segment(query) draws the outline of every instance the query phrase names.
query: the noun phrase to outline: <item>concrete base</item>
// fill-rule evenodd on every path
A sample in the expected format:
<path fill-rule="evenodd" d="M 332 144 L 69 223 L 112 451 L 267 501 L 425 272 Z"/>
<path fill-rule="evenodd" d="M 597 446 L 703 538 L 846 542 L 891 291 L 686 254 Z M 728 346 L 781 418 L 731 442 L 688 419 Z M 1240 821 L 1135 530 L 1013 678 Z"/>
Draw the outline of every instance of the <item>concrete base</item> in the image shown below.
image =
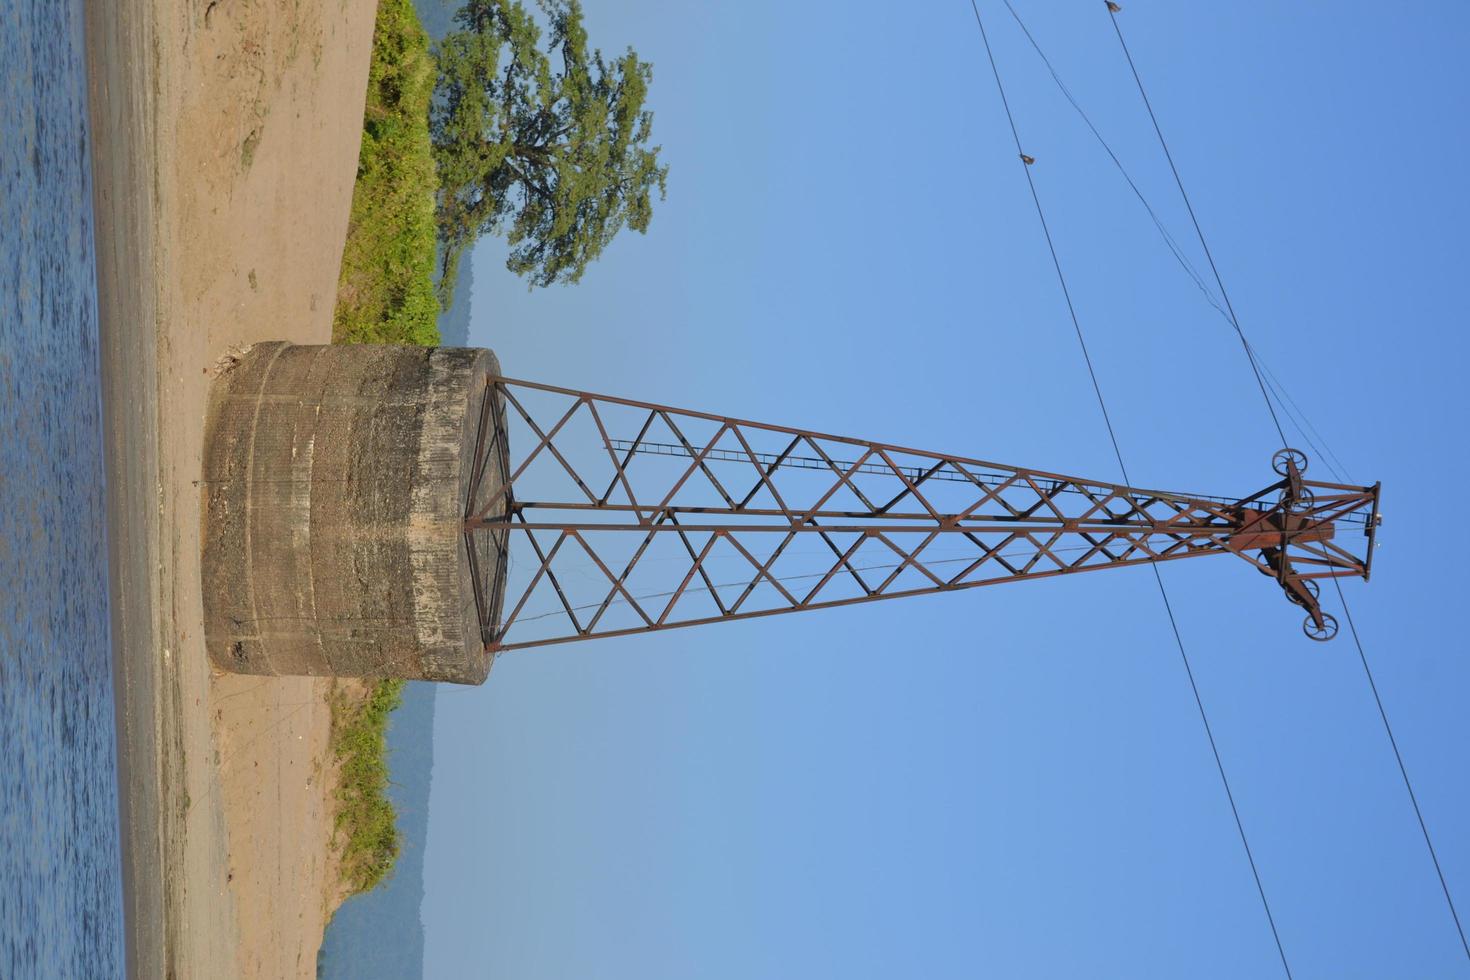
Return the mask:
<path fill-rule="evenodd" d="M 494 440 L 504 408 L 488 382 L 500 369 L 490 350 L 362 345 L 300 346 L 274 342 L 255 345 L 213 383 L 206 425 L 203 479 L 203 590 L 207 647 L 211 660 L 222 669 L 243 673 L 385 677 L 479 683 L 487 677 L 489 628 L 500 618 L 504 587 L 504 542 L 488 534 L 466 535 L 462 525 L 473 504 L 497 494 L 506 478 Z M 486 465 L 475 466 L 477 448 Z"/>

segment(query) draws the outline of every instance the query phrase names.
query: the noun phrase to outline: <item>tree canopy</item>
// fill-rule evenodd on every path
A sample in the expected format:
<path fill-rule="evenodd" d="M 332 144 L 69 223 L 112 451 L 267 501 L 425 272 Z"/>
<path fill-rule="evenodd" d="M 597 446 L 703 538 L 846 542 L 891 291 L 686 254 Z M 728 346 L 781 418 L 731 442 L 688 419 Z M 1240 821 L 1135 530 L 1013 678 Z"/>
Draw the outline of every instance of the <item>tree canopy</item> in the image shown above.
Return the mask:
<path fill-rule="evenodd" d="M 505 233 L 512 248 L 507 267 L 539 286 L 575 282 L 624 225 L 642 233 L 650 225 L 654 187 L 663 198 L 667 171 L 658 161 L 659 146 L 648 147 L 653 115 L 644 109 L 652 68 L 631 49 L 609 63 L 598 49 L 590 52 L 579 0 L 537 0 L 550 28 L 545 49 L 540 46 L 542 30 L 518 0 L 470 0 L 456 15 L 457 30 L 445 36 L 437 48 L 438 78 L 430 122 L 439 182 L 436 211 L 442 254 L 440 294 L 447 299 L 462 253 L 483 233 Z"/>

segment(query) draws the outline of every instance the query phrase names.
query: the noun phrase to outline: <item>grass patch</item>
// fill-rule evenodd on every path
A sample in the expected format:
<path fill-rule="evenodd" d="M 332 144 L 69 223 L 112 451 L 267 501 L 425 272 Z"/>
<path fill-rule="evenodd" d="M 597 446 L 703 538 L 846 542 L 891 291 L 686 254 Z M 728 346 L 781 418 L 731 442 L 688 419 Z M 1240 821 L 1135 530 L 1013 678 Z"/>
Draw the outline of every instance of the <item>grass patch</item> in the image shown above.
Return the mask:
<path fill-rule="evenodd" d="M 339 807 L 335 823 L 336 841 L 341 849 L 342 875 L 354 893 L 368 891 L 387 878 L 395 864 L 400 845 L 394 808 L 385 793 L 390 779 L 387 760 L 386 731 L 389 714 L 400 704 L 404 682 L 400 680 L 371 680 L 365 699 L 350 698 L 337 688 L 331 693 L 331 747 L 340 767 L 337 795 Z"/>
<path fill-rule="evenodd" d="M 428 121 L 436 71 L 428 39 L 409 0 L 380 0 L 377 11 L 360 154 L 333 326 L 334 341 L 435 345 L 439 339 L 436 323 L 439 306 L 433 285 L 436 239 L 434 201 L 437 184 Z"/>

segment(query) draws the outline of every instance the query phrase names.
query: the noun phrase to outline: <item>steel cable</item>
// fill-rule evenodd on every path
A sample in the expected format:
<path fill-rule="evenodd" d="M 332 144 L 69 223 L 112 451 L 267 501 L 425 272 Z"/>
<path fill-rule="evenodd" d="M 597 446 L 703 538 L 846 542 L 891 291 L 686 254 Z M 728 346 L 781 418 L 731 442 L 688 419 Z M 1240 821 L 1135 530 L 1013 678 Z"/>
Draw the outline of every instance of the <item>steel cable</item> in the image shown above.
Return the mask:
<path fill-rule="evenodd" d="M 1035 184 L 1030 172 L 1030 158 L 1025 154 L 977 2 L 970 0 L 971 5 L 1030 190 L 1079 344 L 1091 378 L 1095 394 L 1125 483 L 1132 485 L 1106 404 L 1083 334 Z M 1161 574 L 1157 566 L 1152 565 L 1153 572 L 1200 715 L 1270 929 L 1286 976 L 1291 980 L 1292 974 L 1284 949 L 1224 766 Z"/>
<path fill-rule="evenodd" d="M 1203 250 L 1244 351 L 1247 357 L 1283 446 L 1288 443 L 1267 389 L 1254 353 L 1246 339 L 1202 229 L 1160 126 L 1121 31 L 1113 6 L 1108 6 L 1109 15 L 1142 99 L 1194 227 Z"/>
<path fill-rule="evenodd" d="M 1465 955 L 1470 961 L 1470 947 L 1409 776 L 1393 732 L 1339 579 L 1334 576 L 1332 580 L 1350 628 L 1366 677 L 1423 837 Z M 1174 177 L 1222 295 L 1231 314 L 1231 321 L 1239 336 L 1283 444 L 1285 439 L 1253 349 L 1247 340 L 1236 317 L 1179 173 L 1119 24 L 1116 10 L 1109 4 L 1108 10 L 1117 38 Z M 1324 456 L 1324 462 L 1336 473 L 1332 460 L 1337 456 L 1333 452 L 1330 459 Z"/>
<path fill-rule="evenodd" d="M 1404 762 L 1399 749 L 1351 613 L 1339 581 L 1335 577 L 1333 580 L 1372 694 L 1399 769 L 1415 815 L 1425 842 L 1466 957 L 1470 960 L 1470 946 L 1454 903 L 1444 874 Z"/>
<path fill-rule="evenodd" d="M 1058 89 L 1077 114 L 1127 184 L 1183 272 L 1194 284 L 1210 307 L 1218 313 L 1227 326 L 1239 334 L 1239 328 L 1231 312 L 1216 297 L 1175 239 L 1120 158 L 1064 81 L 1052 62 L 1010 0 L 1003 0 L 1007 9 L 1054 81 Z M 1279 379 L 1275 377 L 1264 357 L 1253 346 L 1247 345 L 1248 352 L 1265 376 L 1265 384 L 1280 407 L 1314 453 L 1326 463 L 1340 482 L 1348 482 L 1344 474 L 1346 467 Z"/>

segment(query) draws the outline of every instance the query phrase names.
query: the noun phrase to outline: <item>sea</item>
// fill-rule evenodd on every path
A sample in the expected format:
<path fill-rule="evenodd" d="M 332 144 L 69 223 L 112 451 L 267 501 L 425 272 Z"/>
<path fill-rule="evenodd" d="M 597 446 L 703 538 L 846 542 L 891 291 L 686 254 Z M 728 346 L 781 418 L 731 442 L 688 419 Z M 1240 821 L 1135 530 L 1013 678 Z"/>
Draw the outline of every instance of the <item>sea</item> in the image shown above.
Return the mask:
<path fill-rule="evenodd" d="M 110 641 L 98 323 L 82 6 L 81 0 L 0 0 L 0 977 L 121 977 L 125 966 L 113 679 Z"/>

